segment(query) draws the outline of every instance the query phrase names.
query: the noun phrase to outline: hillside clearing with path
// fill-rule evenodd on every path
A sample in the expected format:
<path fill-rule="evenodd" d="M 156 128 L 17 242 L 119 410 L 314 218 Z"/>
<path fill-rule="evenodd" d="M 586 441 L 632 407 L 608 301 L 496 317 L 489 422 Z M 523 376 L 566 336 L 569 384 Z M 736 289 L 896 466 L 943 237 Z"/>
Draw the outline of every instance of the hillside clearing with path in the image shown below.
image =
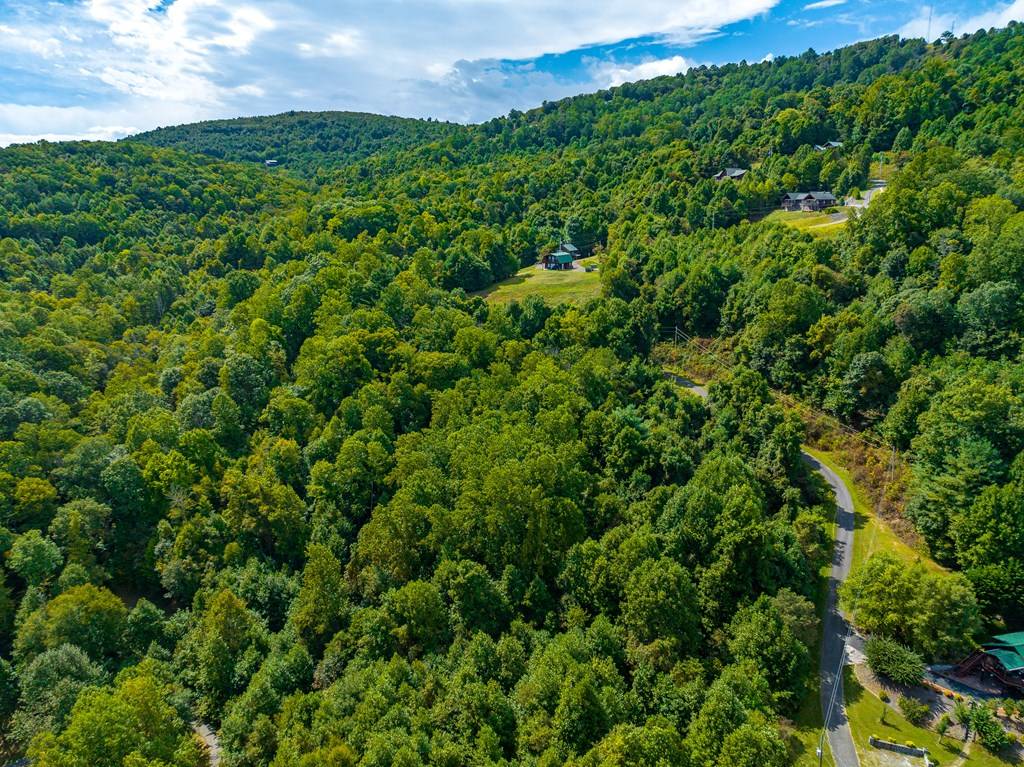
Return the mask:
<path fill-rule="evenodd" d="M 815 236 L 823 236 L 836 233 L 847 223 L 848 213 L 845 209 L 840 208 L 838 213 L 791 211 L 775 210 L 763 220 L 768 223 L 780 223 L 802 231 L 806 231 Z"/>
<path fill-rule="evenodd" d="M 587 272 L 585 267 L 589 265 L 599 266 L 599 257 L 592 256 L 576 261 L 572 270 L 548 270 L 537 264 L 532 264 L 519 270 L 515 275 L 477 294 L 482 296 L 488 301 L 494 303 L 508 303 L 514 301 L 521 301 L 532 294 L 554 303 L 580 303 L 600 295 L 600 274 L 598 269 Z"/>

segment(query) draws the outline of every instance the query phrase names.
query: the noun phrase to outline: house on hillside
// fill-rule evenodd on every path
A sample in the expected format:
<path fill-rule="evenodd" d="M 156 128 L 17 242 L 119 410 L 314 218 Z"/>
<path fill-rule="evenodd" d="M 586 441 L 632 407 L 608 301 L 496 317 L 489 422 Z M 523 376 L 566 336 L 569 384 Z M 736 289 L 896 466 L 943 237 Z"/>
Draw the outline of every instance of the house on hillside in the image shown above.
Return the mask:
<path fill-rule="evenodd" d="M 748 171 L 747 169 L 727 167 L 712 176 L 713 179 L 717 181 L 722 181 L 726 179 L 729 179 L 737 181 L 742 179 L 746 175 Z"/>
<path fill-rule="evenodd" d="M 579 250 L 571 243 L 563 242 L 553 251 L 542 258 L 543 268 L 551 270 L 571 270 L 575 259 L 579 257 Z"/>
<path fill-rule="evenodd" d="M 819 145 L 814 145 L 815 151 L 820 152 L 825 152 L 834 149 L 839 149 L 843 147 L 843 143 L 836 141 L 829 141 Z"/>
<path fill-rule="evenodd" d="M 797 211 L 814 212 L 838 205 L 836 197 L 831 192 L 823 191 L 813 191 L 811 192 L 789 192 L 784 195 L 781 202 L 782 209 L 788 211 Z"/>
<path fill-rule="evenodd" d="M 1024 694 L 1024 631 L 994 636 L 954 667 L 953 675 L 959 677 L 978 677 L 983 680 L 993 679 L 1011 691 Z"/>
<path fill-rule="evenodd" d="M 267 159 L 269 160 L 265 160 L 265 166 L 268 167 L 274 167 L 278 165 L 279 164 L 278 160 L 274 159 Z"/>

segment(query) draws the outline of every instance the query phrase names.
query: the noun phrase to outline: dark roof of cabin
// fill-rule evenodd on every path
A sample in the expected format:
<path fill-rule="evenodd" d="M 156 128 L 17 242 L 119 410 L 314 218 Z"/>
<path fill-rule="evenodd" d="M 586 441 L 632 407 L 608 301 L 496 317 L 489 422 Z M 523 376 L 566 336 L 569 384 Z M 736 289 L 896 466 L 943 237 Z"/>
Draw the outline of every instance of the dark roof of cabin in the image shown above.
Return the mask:
<path fill-rule="evenodd" d="M 817 200 L 834 200 L 836 199 L 831 192 L 823 191 L 815 191 L 811 192 L 786 192 L 783 199 L 796 200 L 803 200 L 809 198 Z"/>

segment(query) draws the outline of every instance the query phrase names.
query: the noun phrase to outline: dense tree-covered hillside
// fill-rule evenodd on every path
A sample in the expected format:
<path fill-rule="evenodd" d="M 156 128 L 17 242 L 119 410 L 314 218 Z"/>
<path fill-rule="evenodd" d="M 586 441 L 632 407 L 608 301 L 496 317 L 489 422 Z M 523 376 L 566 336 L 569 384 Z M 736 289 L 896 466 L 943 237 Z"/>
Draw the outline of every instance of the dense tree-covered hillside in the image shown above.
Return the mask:
<path fill-rule="evenodd" d="M 464 127 L 449 123 L 351 112 L 290 112 L 279 115 L 208 121 L 158 129 L 133 136 L 128 141 L 140 141 L 151 145 L 179 149 L 231 161 L 264 163 L 268 161 L 294 175 L 313 177 L 320 172 L 351 165 L 381 151 L 390 152 L 445 138 L 466 131 Z"/>
<path fill-rule="evenodd" d="M 0 721 L 6 753 L 28 753 L 38 765 L 199 765 L 203 758 L 187 731 L 196 718 L 219 730 L 227 765 L 269 766 L 465 764 L 788 765 L 800 747 L 781 724 L 809 694 L 819 566 L 827 560 L 830 501 L 799 459 L 802 424 L 771 400 L 769 385 L 791 391 L 905 451 L 913 472 L 906 513 L 950 573 L 933 573 L 877 557 L 851 579 L 845 598 L 859 623 L 938 659 L 964 651 L 986 625 L 1021 626 L 1024 585 L 1024 376 L 1021 363 L 1024 208 L 1024 29 L 1014 27 L 931 44 L 888 38 L 825 54 L 694 71 L 573 99 L 472 127 L 297 115 L 260 119 L 255 134 L 205 123 L 112 144 L 43 144 L 0 151 Z M 491 305 L 470 293 L 508 275 L 565 237 L 602 256 L 603 297 L 581 306 Z M 714 385 L 707 404 L 665 383 L 649 355 L 663 328 L 717 337 L 744 368 Z M 881 166 L 889 188 L 830 238 L 756 219 L 788 189 L 857 190 Z M 243 161 L 266 158 L 267 139 L 304 180 Z M 751 168 L 742 182 L 709 180 L 725 164 Z M 844 146 L 823 153 L 812 146 L 834 138 Z M 148 145 L 168 142 L 203 155 Z"/>

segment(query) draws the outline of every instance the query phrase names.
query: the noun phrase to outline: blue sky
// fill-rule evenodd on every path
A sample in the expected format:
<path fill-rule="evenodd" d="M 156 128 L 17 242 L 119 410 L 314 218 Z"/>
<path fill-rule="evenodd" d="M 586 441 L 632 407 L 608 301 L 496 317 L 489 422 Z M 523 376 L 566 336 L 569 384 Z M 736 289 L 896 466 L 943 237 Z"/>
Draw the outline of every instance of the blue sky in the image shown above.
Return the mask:
<path fill-rule="evenodd" d="M 962 33 L 1024 19 L 1024 0 L 937 0 L 932 8 L 907 0 L 637 0 L 626 2 L 553 0 L 0 0 L 0 145 L 40 138 L 113 138 L 154 127 L 211 118 L 273 113 L 293 109 L 345 109 L 470 122 L 538 105 L 542 101 L 684 70 L 691 66 L 820 51 L 887 34 L 925 37 L 931 15 L 931 39 L 950 29 Z"/>

